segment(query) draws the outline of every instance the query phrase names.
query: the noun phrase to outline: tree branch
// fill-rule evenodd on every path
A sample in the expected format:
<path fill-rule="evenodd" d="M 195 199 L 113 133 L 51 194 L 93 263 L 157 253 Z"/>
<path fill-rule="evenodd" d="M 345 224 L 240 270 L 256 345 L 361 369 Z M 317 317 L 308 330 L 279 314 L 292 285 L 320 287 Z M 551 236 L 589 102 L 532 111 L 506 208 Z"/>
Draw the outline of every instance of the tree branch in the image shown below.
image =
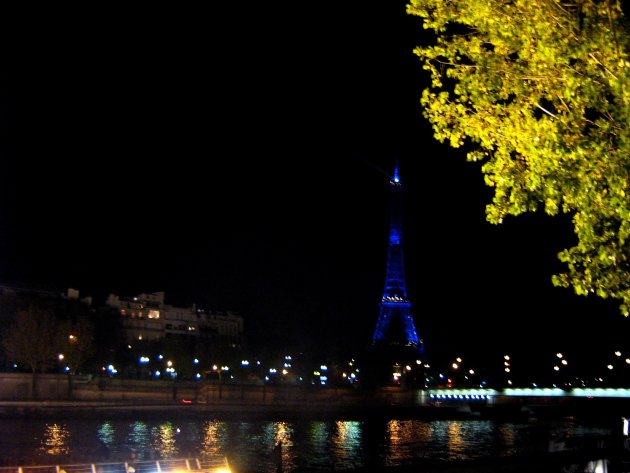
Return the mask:
<path fill-rule="evenodd" d="M 556 118 L 556 115 L 546 109 L 539 104 L 535 104 L 536 106 L 548 115 L 552 117 L 552 118 Z"/>

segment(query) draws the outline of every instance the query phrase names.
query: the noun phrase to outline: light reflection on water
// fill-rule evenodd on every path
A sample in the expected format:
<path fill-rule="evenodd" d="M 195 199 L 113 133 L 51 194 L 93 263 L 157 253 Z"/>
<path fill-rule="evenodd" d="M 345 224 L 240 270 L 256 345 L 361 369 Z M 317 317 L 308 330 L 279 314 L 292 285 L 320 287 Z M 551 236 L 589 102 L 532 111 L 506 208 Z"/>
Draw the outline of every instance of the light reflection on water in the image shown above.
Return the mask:
<path fill-rule="evenodd" d="M 272 445 L 275 446 L 282 443 L 281 453 L 282 451 L 281 460 L 283 468 L 283 471 L 289 471 L 293 469 L 294 465 L 294 458 L 290 453 L 293 449 L 294 445 L 292 440 L 293 430 L 291 426 L 286 422 L 272 422 L 273 436 Z"/>
<path fill-rule="evenodd" d="M 361 438 L 361 423 L 356 421 L 335 421 L 333 433 L 331 441 L 333 448 L 336 453 L 334 460 L 333 469 L 341 469 L 355 467 L 354 460 L 360 458 Z"/>
<path fill-rule="evenodd" d="M 97 431 L 98 437 L 101 443 L 105 445 L 107 448 L 111 448 L 114 442 L 115 430 L 112 424 L 106 421 L 101 424 Z"/>
<path fill-rule="evenodd" d="M 47 455 L 54 456 L 60 456 L 67 455 L 70 450 L 69 442 L 70 432 L 65 424 L 52 423 L 44 425 L 44 431 L 40 447 L 40 451 Z"/>
<path fill-rule="evenodd" d="M 139 450 L 143 447 L 150 446 L 151 448 L 151 437 L 149 434 L 149 426 L 145 422 L 141 421 L 136 421 L 131 424 L 128 428 L 127 441 L 126 439 L 125 445 L 128 445 L 130 449 L 135 451 Z"/>
<path fill-rule="evenodd" d="M 465 442 L 462 433 L 462 429 L 461 422 L 450 422 L 447 428 L 448 438 L 448 444 L 449 460 L 461 459 L 465 449 Z"/>
<path fill-rule="evenodd" d="M 387 423 L 386 430 L 387 433 L 385 438 L 386 444 L 385 464 L 388 466 L 398 465 L 403 463 L 405 458 L 409 457 L 412 450 L 415 450 L 418 445 L 422 443 L 422 437 L 417 435 L 418 433 L 415 427 L 416 421 L 410 420 L 392 420 Z"/>
<path fill-rule="evenodd" d="M 206 456 L 213 456 L 220 455 L 223 450 L 224 443 L 222 441 L 225 437 L 225 423 L 215 420 L 210 421 L 205 421 L 202 429 L 203 433 L 200 450 L 200 454 Z"/>
<path fill-rule="evenodd" d="M 283 446 L 282 459 L 283 471 L 291 471 L 299 467 L 323 468 L 339 470 L 372 466 L 387 466 L 408 465 L 425 458 L 447 460 L 505 456 L 546 448 L 550 431 L 561 430 L 571 435 L 584 434 L 588 429 L 572 420 L 548 425 L 504 423 L 487 420 L 367 420 L 361 421 L 304 419 L 292 421 L 234 420 L 202 419 L 198 420 L 140 420 L 133 422 L 118 420 L 92 420 L 82 419 L 54 423 L 35 420 L 3 420 L 0 424 L 0 464 L 44 464 L 113 461 L 123 461 L 133 449 L 141 460 L 151 459 L 227 455 L 237 472 L 274 472 L 275 467 L 272 449 L 280 440 Z M 593 429 L 598 433 L 606 432 L 603 428 Z"/>
<path fill-rule="evenodd" d="M 162 458 L 168 459 L 177 457 L 179 453 L 179 447 L 176 442 L 176 434 L 179 433 L 179 429 L 174 428 L 171 422 L 166 422 L 152 429 L 152 435 L 154 448 L 154 452 L 160 452 Z"/>

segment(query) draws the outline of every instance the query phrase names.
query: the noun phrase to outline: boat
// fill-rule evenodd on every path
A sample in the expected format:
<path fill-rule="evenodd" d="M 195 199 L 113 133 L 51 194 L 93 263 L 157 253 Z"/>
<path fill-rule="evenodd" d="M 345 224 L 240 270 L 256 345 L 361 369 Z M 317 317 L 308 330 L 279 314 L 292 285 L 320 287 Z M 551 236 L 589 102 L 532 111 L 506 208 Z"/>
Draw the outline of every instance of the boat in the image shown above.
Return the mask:
<path fill-rule="evenodd" d="M 0 473 L 182 473 L 186 472 L 197 473 L 232 473 L 226 456 L 210 458 L 186 458 L 162 460 L 155 460 L 124 462 L 96 463 L 41 465 L 0 466 Z"/>

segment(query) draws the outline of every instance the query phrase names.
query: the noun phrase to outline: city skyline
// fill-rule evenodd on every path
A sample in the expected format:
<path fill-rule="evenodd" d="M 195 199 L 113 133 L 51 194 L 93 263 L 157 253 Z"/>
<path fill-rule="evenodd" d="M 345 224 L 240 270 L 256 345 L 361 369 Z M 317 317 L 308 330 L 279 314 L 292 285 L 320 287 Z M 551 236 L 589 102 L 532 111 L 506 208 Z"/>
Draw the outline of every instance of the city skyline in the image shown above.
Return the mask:
<path fill-rule="evenodd" d="M 408 16 L 401 1 L 357 8 L 296 10 L 300 25 L 281 22 L 272 11 L 246 13 L 227 6 L 210 17 L 233 27 L 234 37 L 225 39 L 198 19 L 168 18 L 167 12 L 153 12 L 155 22 L 139 22 L 140 12 L 131 12 L 130 21 L 116 21 L 117 35 L 111 35 L 106 16 L 87 25 L 53 29 L 36 18 L 33 39 L 25 44 L 34 58 L 6 91 L 7 145 L 2 150 L 0 278 L 7 282 L 75 287 L 96 297 L 110 292 L 128 295 L 163 290 L 175 305 L 195 302 L 214 309 L 233 309 L 244 315 L 246 332 L 257 343 L 353 348 L 368 343 L 377 320 L 385 276 L 389 214 L 387 184 L 396 160 L 405 186 L 403 231 L 408 287 L 416 325 L 427 355 L 543 348 L 605 348 L 623 342 L 624 321 L 615 301 L 578 297 L 571 290 L 552 287 L 551 275 L 562 268 L 555 255 L 573 240 L 568 218 L 525 215 L 495 227 L 485 222 L 484 207 L 492 199 L 477 164 L 465 163 L 465 152 L 436 143 L 418 102 L 427 79 L 412 48 L 426 37 L 419 19 Z M 155 25 L 169 23 L 170 33 Z"/>

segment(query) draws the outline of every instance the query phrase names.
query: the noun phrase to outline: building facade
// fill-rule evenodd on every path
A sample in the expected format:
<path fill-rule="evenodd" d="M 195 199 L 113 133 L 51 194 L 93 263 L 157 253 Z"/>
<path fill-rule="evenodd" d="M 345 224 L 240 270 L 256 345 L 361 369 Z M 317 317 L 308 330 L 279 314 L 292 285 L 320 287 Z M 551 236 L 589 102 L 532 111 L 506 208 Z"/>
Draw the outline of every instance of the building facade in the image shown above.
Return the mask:
<path fill-rule="evenodd" d="M 153 293 L 143 293 L 133 297 L 121 297 L 111 293 L 106 300 L 106 306 L 117 310 L 122 318 L 122 326 L 124 334 L 128 342 L 139 340 L 150 341 L 159 341 L 167 338 L 194 339 L 204 338 L 211 341 L 215 340 L 240 345 L 243 337 L 243 319 L 241 315 L 232 311 L 210 311 L 197 308 L 195 304 L 188 307 L 177 307 L 165 303 L 165 293 L 162 291 Z"/>

